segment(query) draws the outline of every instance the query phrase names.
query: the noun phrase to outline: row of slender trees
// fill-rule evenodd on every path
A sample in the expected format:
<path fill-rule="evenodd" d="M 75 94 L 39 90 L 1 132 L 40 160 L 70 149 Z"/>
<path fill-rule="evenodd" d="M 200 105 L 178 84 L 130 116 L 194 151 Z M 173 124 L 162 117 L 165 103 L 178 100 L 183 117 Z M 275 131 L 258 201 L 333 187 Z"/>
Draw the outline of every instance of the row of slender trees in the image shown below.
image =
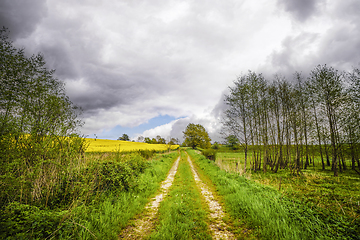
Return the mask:
<path fill-rule="evenodd" d="M 238 77 L 233 86 L 229 87 L 230 93 L 224 97 L 228 108 L 224 111 L 223 131 L 227 136 L 233 135 L 238 138 L 244 150 L 245 156 L 245 171 L 250 152 L 252 156 L 251 168 L 256 171 L 262 169 L 266 172 L 268 168 L 275 172 L 280 168 L 287 168 L 298 172 L 314 163 L 314 158 L 321 158 L 322 169 L 330 165 L 335 177 L 338 173 L 348 168 L 346 161 L 350 160 L 352 169 L 359 173 L 360 167 L 359 157 L 360 149 L 360 71 L 357 67 L 350 72 L 341 72 L 332 67 L 325 65 L 318 65 L 306 77 L 296 71 L 292 80 L 276 74 L 271 82 L 263 77 L 265 76 L 250 71 L 246 74 Z"/>

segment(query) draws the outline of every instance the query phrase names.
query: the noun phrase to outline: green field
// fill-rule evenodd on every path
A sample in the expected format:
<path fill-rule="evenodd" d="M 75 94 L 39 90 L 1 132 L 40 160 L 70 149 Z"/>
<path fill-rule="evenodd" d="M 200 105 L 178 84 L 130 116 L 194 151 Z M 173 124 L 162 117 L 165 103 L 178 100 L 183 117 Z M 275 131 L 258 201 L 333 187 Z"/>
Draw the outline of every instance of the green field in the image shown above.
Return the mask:
<path fill-rule="evenodd" d="M 215 163 L 190 151 L 191 155 L 196 159 L 200 167 L 216 186 L 218 192 L 224 199 L 226 208 L 235 222 L 239 221 L 249 227 L 260 239 L 358 239 L 360 228 L 358 200 L 359 196 L 358 185 L 352 186 L 360 181 L 349 173 L 349 178 L 345 177 L 342 184 L 338 185 L 338 180 L 327 176 L 323 182 L 318 182 L 313 185 L 304 183 L 308 181 L 314 181 L 310 174 L 318 174 L 314 172 L 298 176 L 293 176 L 284 171 L 278 175 L 269 173 L 265 174 L 259 171 L 255 173 L 251 171 L 241 177 L 240 170 L 236 171 L 236 162 L 238 162 L 238 168 L 243 168 L 242 153 L 219 152 Z M 347 199 L 351 204 L 343 212 L 345 208 L 343 199 Z M 279 180 L 280 176 L 286 177 L 283 181 L 279 192 Z M 333 194 L 328 192 L 329 185 L 334 188 Z M 303 188 L 296 187 L 303 184 Z M 317 202 L 320 198 L 322 202 Z"/>
<path fill-rule="evenodd" d="M 269 186 L 279 191 L 282 195 L 294 198 L 300 200 L 305 204 L 310 203 L 321 208 L 328 209 L 338 214 L 357 219 L 360 214 L 360 175 L 352 170 L 348 170 L 341 173 L 338 177 L 334 177 L 330 166 L 326 166 L 326 170 L 322 170 L 321 160 L 319 156 L 314 157 L 315 161 L 306 169 L 302 169 L 300 174 L 295 174 L 287 169 L 280 169 L 276 174 L 269 170 L 265 173 L 261 170 L 255 171 L 251 170 L 252 155 L 248 156 L 248 161 L 247 172 L 243 175 L 244 161 L 244 153 L 241 149 L 235 152 L 226 152 L 219 151 L 217 154 L 216 165 L 227 172 L 236 173 L 256 182 Z"/>

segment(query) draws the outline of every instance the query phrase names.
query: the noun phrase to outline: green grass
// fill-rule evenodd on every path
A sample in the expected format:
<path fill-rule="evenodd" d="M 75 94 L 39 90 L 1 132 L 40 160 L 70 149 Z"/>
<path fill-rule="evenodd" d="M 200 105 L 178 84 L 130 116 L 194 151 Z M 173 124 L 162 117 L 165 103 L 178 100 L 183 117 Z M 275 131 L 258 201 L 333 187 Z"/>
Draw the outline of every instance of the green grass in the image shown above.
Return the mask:
<path fill-rule="evenodd" d="M 206 218 L 207 214 L 203 207 L 199 190 L 198 190 L 190 168 L 187 162 L 185 154 L 182 153 L 177 173 L 172 186 L 168 195 L 160 205 L 159 212 L 159 217 L 160 223 L 150 237 L 150 239 L 212 239 L 208 229 Z"/>
<path fill-rule="evenodd" d="M 239 219 L 235 219 L 227 214 L 224 208 L 223 209 L 224 213 L 225 211 L 225 216 L 223 219 L 226 224 L 227 224 L 228 230 L 232 232 L 235 235 L 236 239 L 256 239 L 256 238 L 253 233 L 252 229 L 250 229 L 248 224 L 246 222 L 242 221 Z M 224 205 L 224 200 L 217 190 L 216 187 L 209 177 L 204 173 L 203 169 L 198 166 L 197 162 L 193 161 L 193 165 L 194 165 L 197 171 L 197 172 L 201 179 L 207 186 L 213 194 L 213 195 L 218 202 L 222 205 Z"/>
<path fill-rule="evenodd" d="M 305 204 L 298 200 L 284 196 L 278 191 L 273 188 L 262 185 L 233 173 L 228 173 L 220 169 L 214 162 L 210 161 L 190 150 L 189 153 L 203 171 L 215 184 L 219 194 L 223 196 L 226 211 L 231 214 L 231 217 L 238 221 L 245 221 L 261 239 L 357 239 L 359 235 L 359 221 L 352 222 L 347 218 L 317 207 L 312 205 Z"/>
<path fill-rule="evenodd" d="M 98 239 L 117 239 L 120 231 L 128 225 L 130 219 L 141 212 L 149 201 L 150 198 L 154 196 L 161 183 L 166 177 L 166 176 L 178 154 L 176 153 L 170 153 L 172 154 L 159 155 L 150 162 L 150 167 L 147 168 L 144 173 L 139 176 L 137 188 L 127 192 L 123 191 L 119 192 L 114 191 L 110 194 L 95 202 L 87 206 L 79 206 L 74 214 L 78 225 L 77 237 L 80 239 L 95 239 L 94 235 Z"/>
<path fill-rule="evenodd" d="M 334 212 L 341 214 L 354 219 L 360 217 L 360 176 L 355 171 L 349 170 L 343 172 L 337 177 L 333 177 L 333 173 L 329 166 L 323 171 L 321 167 L 321 159 L 315 156 L 315 167 L 312 165 L 305 170 L 301 170 L 302 174 L 298 175 L 293 174 L 287 169 L 280 169 L 276 174 L 268 170 L 265 174 L 262 170 L 255 172 L 250 170 L 250 165 L 247 166 L 248 171 L 244 176 L 259 183 L 271 186 L 276 189 L 280 188 L 283 195 L 296 199 L 301 200 L 304 204 L 311 203 L 319 207 L 329 209 Z M 244 162 L 244 153 L 240 151 L 238 152 L 218 152 L 216 163 L 220 168 L 229 172 L 236 172 L 236 162 L 239 163 L 240 172 L 241 174 Z M 280 185 L 281 178 L 281 187 Z"/>

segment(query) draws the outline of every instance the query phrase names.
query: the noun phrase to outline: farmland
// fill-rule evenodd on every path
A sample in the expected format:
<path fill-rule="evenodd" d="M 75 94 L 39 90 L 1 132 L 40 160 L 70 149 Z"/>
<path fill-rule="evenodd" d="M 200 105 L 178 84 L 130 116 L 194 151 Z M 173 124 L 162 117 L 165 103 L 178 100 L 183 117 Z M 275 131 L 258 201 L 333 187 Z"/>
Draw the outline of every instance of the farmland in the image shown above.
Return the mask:
<path fill-rule="evenodd" d="M 97 139 L 86 139 L 86 142 L 88 145 L 86 152 L 112 152 L 116 151 L 123 152 L 128 152 L 142 150 L 148 150 L 152 151 L 153 150 L 157 152 L 165 151 L 170 149 L 171 150 L 178 149 L 179 145 L 157 144 L 151 144 L 140 142 L 135 142 L 115 140 Z"/>
<path fill-rule="evenodd" d="M 322 170 L 321 158 L 316 157 L 313 162 L 312 166 L 307 169 L 303 169 L 300 175 L 293 174 L 287 169 L 282 169 L 275 173 L 269 171 L 265 173 L 259 170 L 257 171 L 248 170 L 243 176 L 249 179 L 276 189 L 284 195 L 302 200 L 304 204 L 310 203 L 323 208 L 330 209 L 335 212 L 348 217 L 357 218 L 359 214 L 360 204 L 360 176 L 354 171 L 347 171 L 343 173 L 341 177 L 334 178 L 332 175 L 331 167 L 327 166 L 325 170 Z M 235 151 L 237 152 L 224 151 L 217 154 L 216 164 L 222 169 L 228 172 L 233 173 L 242 174 L 244 166 L 244 154 L 242 150 Z M 252 154 L 248 157 L 252 160 Z"/>

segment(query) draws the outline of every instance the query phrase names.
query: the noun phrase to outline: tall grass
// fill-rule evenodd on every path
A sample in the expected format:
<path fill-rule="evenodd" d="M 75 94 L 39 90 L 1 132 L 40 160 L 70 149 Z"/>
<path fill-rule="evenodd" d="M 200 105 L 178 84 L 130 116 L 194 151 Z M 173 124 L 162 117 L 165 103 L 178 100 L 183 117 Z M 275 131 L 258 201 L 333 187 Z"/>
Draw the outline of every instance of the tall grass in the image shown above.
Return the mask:
<path fill-rule="evenodd" d="M 250 226 L 260 238 L 265 239 L 357 239 L 359 229 L 349 223 L 345 222 L 340 218 L 323 211 L 312 206 L 302 205 L 299 201 L 282 196 L 279 192 L 272 188 L 260 185 L 241 176 L 223 171 L 211 161 L 206 159 L 202 156 L 197 154 L 193 151 L 189 149 L 189 153 L 196 162 L 215 184 L 219 194 L 223 196 L 226 210 L 231 214 L 233 218 L 239 221 L 246 221 L 248 226 Z"/>

